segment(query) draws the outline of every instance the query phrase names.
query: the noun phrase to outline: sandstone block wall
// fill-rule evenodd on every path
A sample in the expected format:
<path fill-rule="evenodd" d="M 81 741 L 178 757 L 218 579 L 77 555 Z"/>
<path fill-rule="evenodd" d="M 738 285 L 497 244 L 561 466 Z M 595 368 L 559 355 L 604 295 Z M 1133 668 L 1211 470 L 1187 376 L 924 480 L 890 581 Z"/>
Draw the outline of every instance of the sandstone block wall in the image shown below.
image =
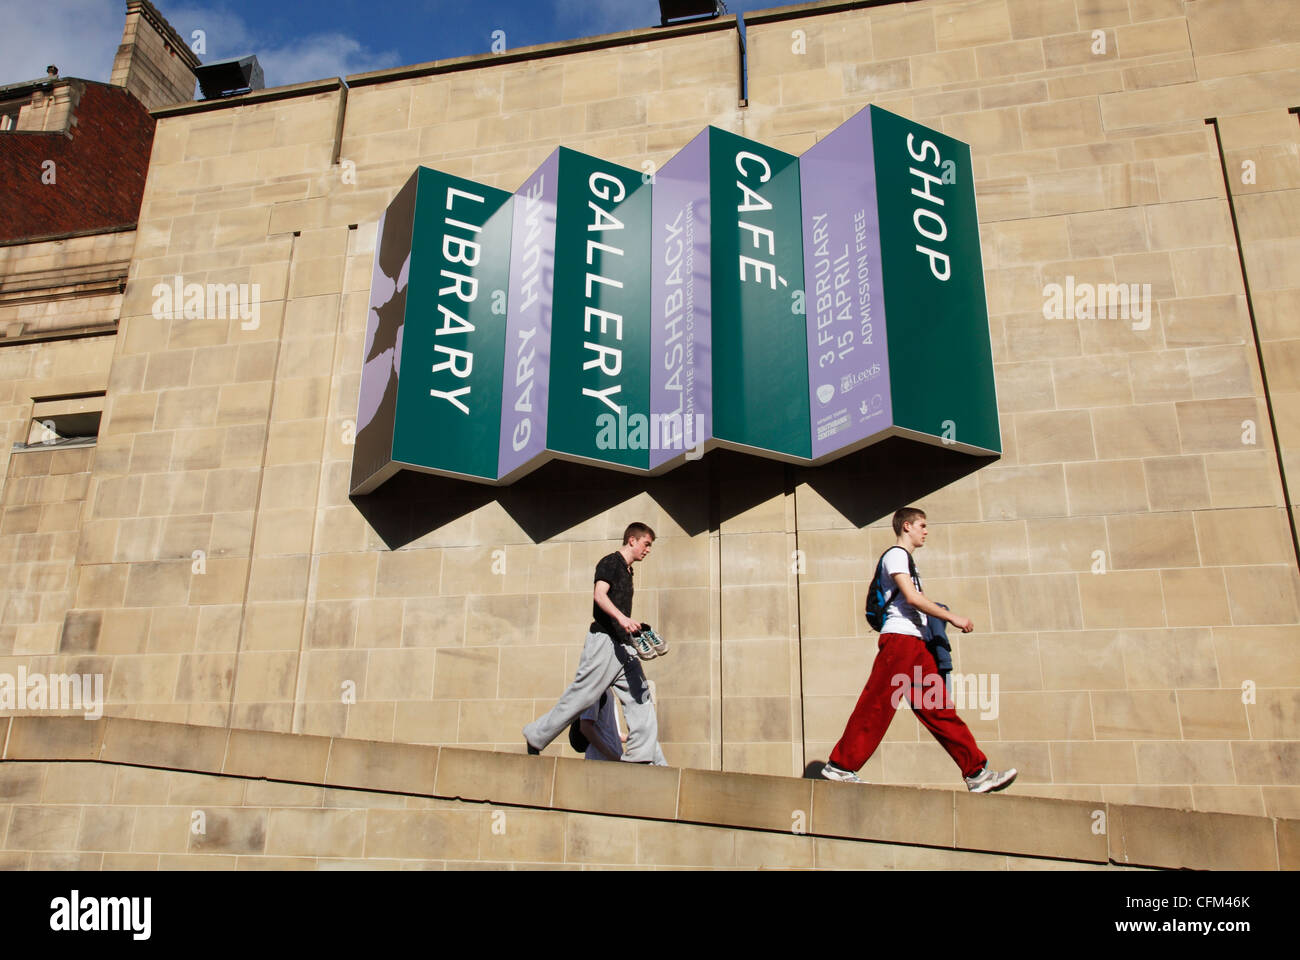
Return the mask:
<path fill-rule="evenodd" d="M 918 558 L 928 593 L 975 619 L 978 632 L 956 639 L 958 670 L 999 681 L 998 715 L 962 711 L 993 761 L 1021 767 L 1020 793 L 1276 816 L 1300 812 L 1300 660 L 1296 660 L 1297 570 L 1268 401 L 1286 465 L 1294 456 L 1296 232 L 1294 216 L 1300 37 L 1286 0 L 967 0 L 846 9 L 832 3 L 749 16 L 749 105 L 738 106 L 736 37 L 728 21 L 660 40 L 650 31 L 624 45 L 351 78 L 344 111 L 337 81 L 220 104 L 161 110 L 66 614 L 88 651 L 111 662 L 108 712 L 115 716 L 519 751 L 518 727 L 548 707 L 572 674 L 588 612 L 590 570 L 631 519 L 648 520 L 661 537 L 638 573 L 636 613 L 673 639 L 674 653 L 647 671 L 658 687 L 665 750 L 672 764 L 791 775 L 829 752 L 867 673 L 875 642 L 861 618 L 865 584 L 895 506 L 919 500 L 935 530 Z M 797 153 L 871 101 L 972 143 L 1005 455 L 967 474 L 900 482 L 897 464 L 865 456 L 815 474 L 714 456 L 676 478 L 639 483 L 559 470 L 500 495 L 411 480 L 358 504 L 346 498 L 375 220 L 419 162 L 511 190 L 560 143 L 635 168 L 664 162 L 709 122 Z M 910 716 L 900 716 L 863 775 L 875 781 L 961 786 L 949 760 Z M 188 282 L 256 285 L 259 320 L 155 318 L 152 285 L 180 273 Z M 1130 318 L 1045 318 L 1044 287 L 1066 282 L 1151 285 L 1150 324 L 1135 330 Z M 1226 192 L 1232 190 L 1265 357 L 1259 366 Z M 54 635 L 0 661 L 0 670 L 61 655 Z M 1230 176 L 1225 186 L 1210 117 L 1218 117 Z M 1244 160 L 1256 162 L 1255 183 L 1240 183 Z"/>
<path fill-rule="evenodd" d="M 19 665 L 42 672 L 110 672 L 112 659 L 81 656 L 98 649 L 93 640 L 78 640 L 77 617 L 66 631 L 65 618 L 75 593 L 84 509 L 96 450 L 94 446 L 65 449 L 14 451 L 14 444 L 32 440 L 33 410 L 37 408 L 35 398 L 88 393 L 91 397 L 63 405 L 93 410 L 102 404 L 113 347 L 111 335 L 72 340 L 0 345 L 0 460 L 4 465 L 4 484 L 0 492 L 0 659 L 4 664 L 0 671 L 15 676 Z"/>
<path fill-rule="evenodd" d="M 0 246 L 0 330 L 6 338 L 115 326 L 120 313 L 122 290 L 125 283 L 135 241 L 134 230 L 32 243 L 18 243 Z"/>
<path fill-rule="evenodd" d="M 971 869 L 1107 869 L 1106 865 L 1056 861 L 1043 858 L 876 843 L 572 812 L 504 807 L 480 803 L 126 767 L 72 763 L 6 763 L 0 770 L 6 803 L 0 804 L 0 868 L 43 870 L 235 870 L 370 869 L 374 870 L 561 869 Z M 203 833 L 194 833 L 195 812 L 203 814 Z"/>
<path fill-rule="evenodd" d="M 0 864 L 16 868 L 151 869 L 426 868 L 651 868 L 1093 869 L 1106 867 L 1288 870 L 1296 864 L 1297 821 L 1062 799 L 954 794 L 948 791 L 637 765 L 132 720 L 47 717 L 13 719 L 0 724 L 0 798 Z"/>

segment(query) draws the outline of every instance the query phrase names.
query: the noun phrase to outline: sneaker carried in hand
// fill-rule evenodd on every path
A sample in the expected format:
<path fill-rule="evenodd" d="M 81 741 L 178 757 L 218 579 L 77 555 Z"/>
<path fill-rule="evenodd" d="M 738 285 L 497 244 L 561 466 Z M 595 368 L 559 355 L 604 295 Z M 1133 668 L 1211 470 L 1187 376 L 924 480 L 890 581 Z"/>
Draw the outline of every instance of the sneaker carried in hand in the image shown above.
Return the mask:
<path fill-rule="evenodd" d="M 649 624 L 643 623 L 641 633 L 637 636 L 648 641 L 656 656 L 660 657 L 665 656 L 668 651 L 668 643 L 659 635 L 653 630 Z"/>
<path fill-rule="evenodd" d="M 630 641 L 640 659 L 644 661 L 655 659 L 658 655 L 645 629 L 630 637 Z"/>
<path fill-rule="evenodd" d="M 969 792 L 978 793 L 995 792 L 1003 789 L 1010 785 L 1018 775 L 1018 771 L 1014 768 L 1001 772 L 996 771 L 987 765 L 975 776 L 964 778 Z"/>
<path fill-rule="evenodd" d="M 856 783 L 863 784 L 868 782 L 859 778 L 855 772 L 844 770 L 828 762 L 823 767 L 821 773 L 821 777 L 825 779 L 841 782 Z"/>

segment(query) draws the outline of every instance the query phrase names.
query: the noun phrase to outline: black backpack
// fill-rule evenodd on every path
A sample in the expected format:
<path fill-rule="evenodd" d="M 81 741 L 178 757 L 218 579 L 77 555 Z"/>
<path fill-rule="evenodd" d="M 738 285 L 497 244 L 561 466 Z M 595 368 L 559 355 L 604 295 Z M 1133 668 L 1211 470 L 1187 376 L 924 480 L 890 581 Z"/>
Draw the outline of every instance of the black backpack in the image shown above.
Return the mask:
<path fill-rule="evenodd" d="M 880 632 L 883 627 L 885 612 L 899 590 L 896 585 L 888 590 L 882 589 L 881 584 L 882 563 L 884 555 L 896 547 L 890 547 L 879 557 L 871 584 L 868 590 L 865 613 L 867 621 L 874 631 Z M 914 583 L 919 580 L 913 558 L 909 551 L 908 555 L 909 571 Z"/>

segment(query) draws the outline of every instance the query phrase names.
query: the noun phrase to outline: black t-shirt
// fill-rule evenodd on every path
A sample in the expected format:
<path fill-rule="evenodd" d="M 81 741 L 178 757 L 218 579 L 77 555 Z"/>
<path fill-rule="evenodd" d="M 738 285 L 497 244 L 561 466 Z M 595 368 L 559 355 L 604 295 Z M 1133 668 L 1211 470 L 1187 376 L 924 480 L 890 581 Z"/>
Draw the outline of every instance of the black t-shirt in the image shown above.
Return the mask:
<path fill-rule="evenodd" d="M 631 617 L 633 590 L 633 575 L 621 553 L 617 551 L 602 558 L 596 566 L 593 583 L 603 580 L 609 584 L 608 596 L 616 608 L 626 616 Z M 603 632 L 616 639 L 627 640 L 626 634 L 605 611 L 600 608 L 593 600 L 593 622 L 590 628 L 591 632 Z"/>

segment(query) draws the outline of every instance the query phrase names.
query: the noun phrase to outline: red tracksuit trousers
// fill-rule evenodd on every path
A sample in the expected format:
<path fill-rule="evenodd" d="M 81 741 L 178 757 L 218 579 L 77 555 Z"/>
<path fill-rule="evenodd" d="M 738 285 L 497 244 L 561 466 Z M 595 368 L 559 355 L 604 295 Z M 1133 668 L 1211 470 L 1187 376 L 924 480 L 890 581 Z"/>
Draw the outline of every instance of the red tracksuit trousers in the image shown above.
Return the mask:
<path fill-rule="evenodd" d="M 985 766 L 987 759 L 978 747 L 968 727 L 958 716 L 932 655 L 921 638 L 904 634 L 886 633 L 881 635 L 871 673 L 842 736 L 831 754 L 830 762 L 844 770 L 857 771 L 865 764 L 881 742 L 896 712 L 899 697 L 905 696 L 920 721 L 941 744 L 960 768 L 964 777 L 973 776 Z"/>

